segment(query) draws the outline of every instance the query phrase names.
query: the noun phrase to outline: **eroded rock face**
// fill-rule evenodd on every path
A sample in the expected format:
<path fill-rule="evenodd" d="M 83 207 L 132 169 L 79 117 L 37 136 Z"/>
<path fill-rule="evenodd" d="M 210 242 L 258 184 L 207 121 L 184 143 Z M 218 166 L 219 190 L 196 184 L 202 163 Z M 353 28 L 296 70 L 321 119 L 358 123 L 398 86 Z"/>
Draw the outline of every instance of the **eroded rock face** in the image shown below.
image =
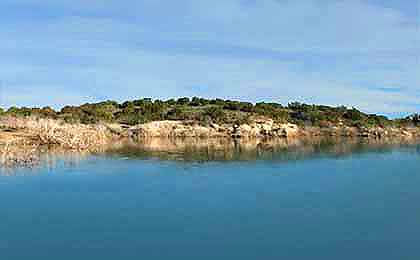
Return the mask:
<path fill-rule="evenodd" d="M 270 119 L 257 118 L 247 124 L 234 125 L 224 124 L 225 125 L 211 124 L 208 126 L 202 126 L 196 122 L 180 121 L 160 121 L 152 122 L 131 127 L 128 131 L 128 135 L 135 138 L 146 137 L 217 137 L 252 138 L 254 137 L 259 138 L 288 138 L 328 136 L 333 137 L 354 137 L 375 138 L 375 139 L 396 137 L 413 138 L 420 137 L 420 132 L 418 128 L 383 128 L 379 127 L 369 128 L 361 128 L 344 126 L 316 127 L 298 127 L 297 125 L 289 123 L 278 123 Z"/>
<path fill-rule="evenodd" d="M 222 125 L 212 124 L 209 126 L 203 126 L 193 122 L 173 121 L 157 121 L 135 126 L 129 129 L 129 135 L 133 137 L 296 137 L 299 133 L 299 128 L 293 124 L 278 124 L 270 119 L 268 120 L 261 120 L 255 121 L 249 124 L 233 125 Z"/>
<path fill-rule="evenodd" d="M 268 122 L 255 122 L 251 124 L 244 124 L 239 126 L 234 134 L 240 137 L 242 136 L 247 137 L 294 137 L 298 135 L 299 130 L 297 126 L 293 124 L 278 124 L 270 121 Z"/>
<path fill-rule="evenodd" d="M 375 128 L 371 128 L 367 129 L 367 128 L 360 129 L 359 134 L 359 136 L 363 137 L 380 139 L 381 138 L 387 138 L 398 137 L 411 139 L 412 138 L 416 138 L 420 136 L 420 133 L 418 129 L 414 128 L 389 128 L 373 127 Z"/>

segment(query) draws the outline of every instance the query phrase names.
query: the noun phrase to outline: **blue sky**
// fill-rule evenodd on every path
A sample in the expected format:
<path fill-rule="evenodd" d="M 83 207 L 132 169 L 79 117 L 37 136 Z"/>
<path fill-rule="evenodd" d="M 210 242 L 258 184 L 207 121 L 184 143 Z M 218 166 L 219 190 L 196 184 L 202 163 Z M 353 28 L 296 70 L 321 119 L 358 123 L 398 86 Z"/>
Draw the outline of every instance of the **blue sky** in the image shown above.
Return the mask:
<path fill-rule="evenodd" d="M 355 106 L 367 112 L 396 116 L 420 111 L 420 0 L 292 0 L 137 0 L 0 0 L 0 56 L 1 106 L 8 107 L 13 105 L 28 106 L 76 104 L 107 99 L 122 100 L 144 97 L 163 98 L 186 96 L 217 97 L 244 100 L 281 102 L 297 101 L 322 104 Z"/>

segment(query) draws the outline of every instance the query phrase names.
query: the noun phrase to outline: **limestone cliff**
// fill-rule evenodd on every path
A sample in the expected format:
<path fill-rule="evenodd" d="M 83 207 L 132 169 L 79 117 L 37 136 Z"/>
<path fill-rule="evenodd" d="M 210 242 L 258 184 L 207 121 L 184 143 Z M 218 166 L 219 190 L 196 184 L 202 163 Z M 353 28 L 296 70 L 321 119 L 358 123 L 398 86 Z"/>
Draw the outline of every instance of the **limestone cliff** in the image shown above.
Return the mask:
<path fill-rule="evenodd" d="M 210 124 L 206 126 L 201 125 L 196 122 L 184 121 L 157 121 L 135 126 L 128 129 L 128 136 L 136 138 L 153 137 L 199 137 L 203 138 L 216 137 L 249 138 L 287 138 L 310 137 L 325 137 L 329 136 L 334 137 L 352 137 L 379 138 L 391 138 L 395 137 L 408 138 L 416 138 L 420 137 L 420 128 L 383 128 L 379 127 L 371 128 L 363 128 L 343 126 L 321 127 L 304 127 L 289 123 L 278 123 L 271 119 L 264 118 L 260 118 L 244 124 Z"/>
<path fill-rule="evenodd" d="M 248 124 L 234 125 L 225 125 L 211 124 L 208 126 L 203 126 L 193 122 L 173 121 L 159 121 L 138 125 L 129 129 L 129 135 L 133 137 L 239 137 L 293 137 L 298 135 L 299 129 L 297 125 L 286 123 L 288 124 L 282 124 L 276 123 L 270 119 L 265 120 L 256 120 L 253 122 Z"/>

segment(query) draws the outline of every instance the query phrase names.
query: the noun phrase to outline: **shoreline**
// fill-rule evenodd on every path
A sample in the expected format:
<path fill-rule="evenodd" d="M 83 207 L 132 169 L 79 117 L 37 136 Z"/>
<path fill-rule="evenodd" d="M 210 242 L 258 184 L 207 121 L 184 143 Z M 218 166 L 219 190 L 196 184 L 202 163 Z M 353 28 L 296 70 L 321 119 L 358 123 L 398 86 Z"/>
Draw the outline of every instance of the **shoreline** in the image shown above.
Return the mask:
<path fill-rule="evenodd" d="M 420 127 L 352 127 L 343 125 L 339 125 L 328 127 L 310 127 L 300 126 L 290 123 L 278 123 L 271 119 L 260 119 L 250 123 L 238 124 L 224 124 L 226 125 L 210 124 L 207 126 L 203 126 L 195 122 L 181 121 L 156 121 L 131 127 L 125 130 L 120 128 L 121 133 L 125 132 L 128 137 L 139 140 L 150 137 L 173 137 L 178 138 L 187 137 L 210 138 L 236 138 L 240 139 L 259 138 L 299 138 L 331 137 L 366 138 L 373 138 L 377 139 L 386 138 L 420 138 Z"/>
<path fill-rule="evenodd" d="M 196 122 L 184 121 L 155 121 L 130 127 L 125 125 L 117 124 L 97 124 L 93 125 L 77 124 L 69 124 L 57 120 L 45 119 L 24 119 L 19 122 L 0 122 L 0 146 L 18 146 L 22 147 L 41 146 L 55 146 L 70 150 L 88 150 L 108 145 L 114 142 L 124 140 L 132 140 L 140 142 L 144 139 L 153 138 L 195 138 L 200 139 L 255 140 L 285 139 L 292 140 L 319 138 L 353 138 L 403 140 L 420 139 L 420 127 L 379 127 L 363 128 L 344 126 L 322 127 L 303 127 L 289 123 L 275 123 L 272 119 L 256 121 L 250 124 L 232 125 L 223 125 L 211 124 L 205 127 Z"/>
<path fill-rule="evenodd" d="M 152 151 L 169 151 L 196 145 L 231 146 L 239 143 L 244 147 L 252 149 L 256 147 L 264 147 L 269 149 L 275 145 L 287 149 L 294 146 L 326 140 L 350 142 L 358 142 L 362 140 L 375 143 L 417 143 L 420 139 L 420 127 L 388 128 L 375 127 L 369 128 L 361 128 L 342 126 L 337 126 L 325 128 L 317 127 L 302 127 L 288 123 L 277 123 L 270 119 L 257 120 L 249 124 L 233 125 L 220 125 L 212 124 L 208 126 L 203 126 L 195 122 L 183 121 L 156 121 L 131 127 L 114 124 L 99 124 L 95 125 L 69 124 L 49 119 L 11 119 L 2 122 L 0 129 L 0 165 L 4 167 L 30 167 L 37 164 L 42 154 L 49 150 L 56 149 L 73 152 L 92 153 L 105 150 L 114 144 L 125 143 L 142 145 Z"/>
<path fill-rule="evenodd" d="M 150 160 L 197 162 L 218 161 L 251 161 L 277 158 L 281 160 L 288 159 L 294 160 L 308 158 L 321 154 L 345 157 L 357 152 L 376 150 L 386 151 L 391 149 L 415 146 L 420 145 L 420 139 L 409 140 L 405 139 L 391 139 L 323 137 L 315 138 L 296 138 L 292 139 L 282 138 L 200 138 L 189 137 L 175 138 L 152 137 L 136 141 L 125 138 L 104 146 L 89 150 L 72 150 L 60 147 L 43 145 L 39 146 L 11 146 L 7 154 L 0 152 L 0 172 L 13 174 L 14 169 L 24 168 L 35 169 L 45 166 L 51 169 L 63 163 L 70 166 L 75 165 L 93 156 L 128 159 L 128 158 Z"/>

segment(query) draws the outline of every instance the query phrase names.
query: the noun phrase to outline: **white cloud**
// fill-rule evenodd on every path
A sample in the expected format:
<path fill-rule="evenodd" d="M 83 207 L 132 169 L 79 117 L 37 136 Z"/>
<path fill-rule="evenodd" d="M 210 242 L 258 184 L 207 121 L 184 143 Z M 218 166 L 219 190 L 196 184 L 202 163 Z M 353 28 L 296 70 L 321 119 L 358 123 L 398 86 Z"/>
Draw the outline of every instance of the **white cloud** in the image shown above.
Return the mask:
<path fill-rule="evenodd" d="M 50 6 L 62 13 L 58 18 L 35 21 L 17 21 L 10 19 L 5 21 L 7 26 L 0 31 L 1 48 L 0 75 L 5 89 L 6 105 L 15 104 L 23 105 L 38 104 L 44 101 L 49 104 L 78 103 L 107 97 L 121 100 L 141 96 L 164 97 L 190 95 L 215 96 L 256 100 L 267 99 L 284 102 L 295 100 L 316 103 L 354 105 L 370 112 L 413 112 L 419 110 L 412 105 L 419 102 L 420 88 L 419 63 L 415 56 L 419 49 L 416 29 L 401 12 L 370 5 L 360 1 L 291 1 L 282 2 L 271 0 L 257 1 L 255 5 L 244 5 L 239 1 L 138 1 L 125 5 L 118 1 L 16 1 L 7 3 L 19 10 L 28 4 Z M 259 55 L 260 52 L 277 53 L 286 53 L 295 58 L 286 60 Z M 402 92 L 392 94 L 379 90 L 380 87 L 399 87 Z M 238 53 L 229 55 L 219 50 L 221 46 L 229 46 Z M 250 58 L 243 58 L 240 54 L 246 54 L 248 48 L 256 53 Z M 29 88 L 36 90 L 30 95 L 21 91 Z M 201 47 L 203 51 L 189 49 L 191 45 Z M 172 46 L 186 46 L 181 50 Z"/>

